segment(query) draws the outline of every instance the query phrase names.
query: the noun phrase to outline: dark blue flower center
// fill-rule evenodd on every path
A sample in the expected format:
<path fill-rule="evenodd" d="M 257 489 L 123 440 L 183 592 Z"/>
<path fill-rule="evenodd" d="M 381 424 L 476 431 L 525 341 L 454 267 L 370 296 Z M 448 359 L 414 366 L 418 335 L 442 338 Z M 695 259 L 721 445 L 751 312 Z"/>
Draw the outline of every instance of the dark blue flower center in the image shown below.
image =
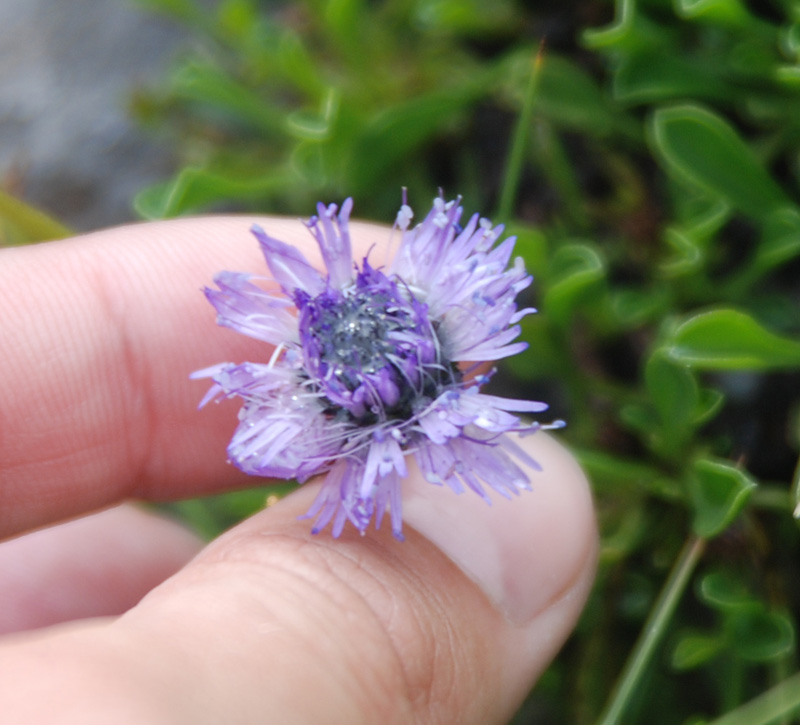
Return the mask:
<path fill-rule="evenodd" d="M 397 346 L 388 338 L 389 333 L 402 330 L 413 325 L 407 309 L 391 307 L 386 294 L 372 294 L 367 290 L 354 289 L 347 293 L 325 293 L 311 302 L 314 309 L 307 332 L 315 339 L 320 348 L 321 364 L 349 390 L 353 391 L 361 384 L 363 376 L 375 373 L 390 364 L 389 359 Z"/>
<path fill-rule="evenodd" d="M 452 378 L 454 368 L 440 359 L 434 330 L 427 316 L 427 306 L 414 298 L 412 294 L 379 271 L 370 268 L 366 260 L 353 285 L 342 290 L 330 287 L 313 299 L 301 291 L 294 296 L 300 315 L 299 325 L 306 372 L 311 382 L 323 395 L 330 412 L 346 411 L 347 417 L 362 424 L 378 419 L 409 418 L 419 400 L 435 395 L 444 374 Z"/>

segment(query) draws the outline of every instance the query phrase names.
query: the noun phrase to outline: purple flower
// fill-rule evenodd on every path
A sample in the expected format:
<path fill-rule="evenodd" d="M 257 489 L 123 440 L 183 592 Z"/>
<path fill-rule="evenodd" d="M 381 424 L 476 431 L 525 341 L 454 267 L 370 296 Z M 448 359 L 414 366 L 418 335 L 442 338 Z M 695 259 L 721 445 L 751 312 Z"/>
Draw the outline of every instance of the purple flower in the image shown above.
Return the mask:
<path fill-rule="evenodd" d="M 212 378 L 214 383 L 200 406 L 218 397 L 240 396 L 244 401 L 237 430 L 228 448 L 229 459 L 247 474 L 297 479 L 301 483 L 314 474 L 326 473 L 325 481 L 307 516 L 315 518 L 315 534 L 332 522 L 332 534 L 338 537 L 348 519 L 363 533 L 374 516 L 376 529 L 389 509 L 393 534 L 402 540 L 401 481 L 407 474 L 406 456 L 413 456 L 428 482 L 461 492 L 470 488 L 490 504 L 486 486 L 509 498 L 530 486 L 528 477 L 515 460 L 537 469 L 538 465 L 505 434 L 514 431 L 532 432 L 545 426 L 523 422 L 516 414 L 545 411 L 545 403 L 503 398 L 481 393 L 478 387 L 489 378 L 475 372 L 481 362 L 501 359 L 526 349 L 526 343 L 516 342 L 519 320 L 535 310 L 516 308 L 516 296 L 532 282 L 519 257 L 509 266 L 514 239 L 495 245 L 503 230 L 475 214 L 462 230 L 460 203 L 437 198 L 423 223 L 411 228 L 412 211 L 404 202 L 391 233 L 403 235 L 397 253 L 387 266 L 373 266 L 366 257 L 359 268 L 353 263 L 348 223 L 353 201 L 317 207 L 318 215 L 306 223 L 322 252 L 328 275 L 319 274 L 298 250 L 253 227 L 272 276 L 283 293 L 267 291 L 255 282 L 271 278 L 222 271 L 215 279 L 218 289 L 206 289 L 206 296 L 218 312 L 218 323 L 275 346 L 269 358 L 261 362 L 225 363 L 194 373 L 194 378 Z"/>

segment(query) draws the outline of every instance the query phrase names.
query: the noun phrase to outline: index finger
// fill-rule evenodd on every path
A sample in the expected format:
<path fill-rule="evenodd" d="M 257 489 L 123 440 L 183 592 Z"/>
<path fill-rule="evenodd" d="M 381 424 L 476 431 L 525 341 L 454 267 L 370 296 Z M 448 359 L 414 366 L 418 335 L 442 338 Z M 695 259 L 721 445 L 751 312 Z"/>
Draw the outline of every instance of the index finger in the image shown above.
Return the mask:
<path fill-rule="evenodd" d="M 321 264 L 313 239 L 298 219 L 215 217 L 171 221 L 116 228 L 65 241 L 0 251 L 0 285 L 7 303 L 0 324 L 0 359 L 4 364 L 0 404 L 0 538 L 129 498 L 164 500 L 252 484 L 252 480 L 226 463 L 225 445 L 235 426 L 237 404 L 222 403 L 223 410 L 196 412 L 205 384 L 188 380 L 190 372 L 221 361 L 269 360 L 270 346 L 215 326 L 213 310 L 199 290 L 223 269 L 264 273 L 267 267 L 248 229 L 255 220 L 285 242 L 300 247 L 310 261 Z M 364 250 L 387 232 L 367 224 L 353 224 L 353 238 Z"/>

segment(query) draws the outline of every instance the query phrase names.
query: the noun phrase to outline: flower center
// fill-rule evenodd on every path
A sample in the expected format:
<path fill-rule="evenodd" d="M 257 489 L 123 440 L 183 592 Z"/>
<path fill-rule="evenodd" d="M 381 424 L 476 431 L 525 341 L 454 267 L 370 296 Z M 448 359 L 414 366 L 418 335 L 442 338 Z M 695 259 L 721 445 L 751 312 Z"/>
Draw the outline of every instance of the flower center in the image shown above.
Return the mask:
<path fill-rule="evenodd" d="M 353 285 L 342 290 L 330 287 L 313 299 L 299 292 L 296 301 L 300 315 L 299 326 L 306 370 L 310 374 L 311 382 L 326 399 L 332 415 L 343 409 L 349 418 L 361 424 L 390 419 L 409 418 L 420 401 L 435 394 L 443 375 L 453 376 L 452 367 L 439 359 L 437 340 L 427 316 L 427 307 L 379 271 L 371 269 L 366 262 Z"/>
<path fill-rule="evenodd" d="M 407 310 L 390 311 L 387 299 L 379 299 L 362 290 L 350 290 L 351 294 L 346 293 L 337 300 L 334 295 L 317 298 L 317 314 L 309 327 L 309 333 L 318 340 L 322 348 L 322 357 L 329 370 L 351 391 L 358 386 L 362 375 L 374 373 L 388 364 L 387 356 L 391 355 L 393 347 L 387 336 L 390 331 L 399 331 L 407 325 Z"/>

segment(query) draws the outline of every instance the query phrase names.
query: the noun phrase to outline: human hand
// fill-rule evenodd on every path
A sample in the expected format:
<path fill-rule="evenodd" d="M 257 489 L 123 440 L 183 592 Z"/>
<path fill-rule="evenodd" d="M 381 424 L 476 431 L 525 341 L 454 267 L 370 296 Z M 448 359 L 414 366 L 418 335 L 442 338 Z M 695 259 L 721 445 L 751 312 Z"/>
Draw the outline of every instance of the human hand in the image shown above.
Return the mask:
<path fill-rule="evenodd" d="M 187 564 L 199 547 L 192 537 L 175 525 L 129 507 L 116 508 L 0 544 L 0 629 L 25 631 L 0 639 L 0 708 L 5 723 L 399 722 L 483 723 L 506 721 L 568 635 L 586 598 L 594 570 L 596 539 L 589 489 L 575 461 L 552 438 L 540 433 L 520 442 L 545 469 L 531 474 L 534 492 L 488 507 L 476 496 L 458 496 L 424 482 L 413 471 L 404 484 L 405 543 L 396 542 L 388 531 L 311 536 L 308 521 L 298 521 L 317 493 L 314 482 L 226 533 Z M 263 269 L 244 218 L 212 218 L 124 227 L 69 241 L 0 252 L 0 282 L 7 301 L 0 332 L 5 387 L 0 404 L 0 532 L 5 538 L 131 499 L 162 500 L 245 486 L 253 481 L 225 463 L 225 445 L 235 424 L 237 402 L 199 413 L 195 410 L 203 385 L 188 381 L 189 372 L 221 360 L 252 360 L 263 355 L 263 345 L 215 326 L 199 288 L 221 269 Z M 295 220 L 273 219 L 259 222 L 319 263 L 310 237 Z M 353 223 L 351 231 L 364 253 L 374 237 L 374 226 Z"/>

